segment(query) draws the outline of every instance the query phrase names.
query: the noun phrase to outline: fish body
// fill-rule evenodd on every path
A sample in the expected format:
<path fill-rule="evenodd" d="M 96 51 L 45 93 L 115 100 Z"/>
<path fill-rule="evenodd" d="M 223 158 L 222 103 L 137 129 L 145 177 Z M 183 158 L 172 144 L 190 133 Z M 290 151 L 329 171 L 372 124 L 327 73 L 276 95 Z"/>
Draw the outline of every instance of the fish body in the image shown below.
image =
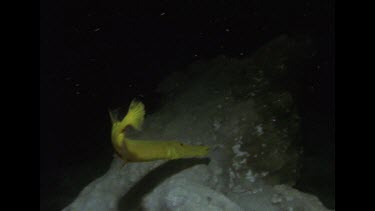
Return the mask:
<path fill-rule="evenodd" d="M 130 126 L 139 131 L 140 131 L 144 120 L 145 111 L 143 103 L 135 100 L 133 100 L 130 105 L 127 115 L 120 121 L 117 120 L 114 115 L 110 112 L 112 123 L 112 143 L 116 152 L 124 161 L 131 162 L 140 162 L 167 159 L 169 160 L 182 158 L 206 156 L 209 151 L 209 147 L 207 146 L 190 145 L 175 141 L 134 140 L 126 137 L 126 128 Z"/>

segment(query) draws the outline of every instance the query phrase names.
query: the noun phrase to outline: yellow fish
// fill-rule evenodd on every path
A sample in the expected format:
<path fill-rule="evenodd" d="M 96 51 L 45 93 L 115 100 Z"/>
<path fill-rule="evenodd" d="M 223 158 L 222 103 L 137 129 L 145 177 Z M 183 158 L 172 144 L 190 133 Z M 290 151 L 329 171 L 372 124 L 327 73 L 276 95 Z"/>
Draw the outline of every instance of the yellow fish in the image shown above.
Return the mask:
<path fill-rule="evenodd" d="M 113 146 L 117 154 L 126 162 L 140 162 L 164 159 L 174 159 L 205 156 L 209 153 L 209 146 L 197 146 L 185 144 L 175 141 L 164 141 L 142 140 L 134 140 L 126 137 L 126 128 L 130 126 L 139 131 L 140 131 L 144 120 L 145 111 L 143 103 L 134 99 L 131 103 L 127 114 L 121 121 L 117 120 L 113 113 L 109 111 L 112 123 L 112 130 L 111 137 Z"/>

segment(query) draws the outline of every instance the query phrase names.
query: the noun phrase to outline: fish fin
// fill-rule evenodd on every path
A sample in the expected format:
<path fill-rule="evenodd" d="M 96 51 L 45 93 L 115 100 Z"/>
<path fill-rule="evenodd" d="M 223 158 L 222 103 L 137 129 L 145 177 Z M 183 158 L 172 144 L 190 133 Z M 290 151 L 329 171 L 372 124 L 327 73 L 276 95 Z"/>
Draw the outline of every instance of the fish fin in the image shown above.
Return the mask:
<path fill-rule="evenodd" d="M 114 111 L 113 111 L 109 109 L 108 110 L 108 111 L 110 118 L 112 124 L 116 122 L 118 122 L 117 116 Z"/>
<path fill-rule="evenodd" d="M 131 125 L 134 129 L 139 130 L 141 130 L 143 125 L 145 112 L 144 105 L 143 103 L 139 101 L 134 99 L 130 104 L 128 112 L 124 118 L 121 122 L 121 123 L 124 128 L 129 125 Z"/>

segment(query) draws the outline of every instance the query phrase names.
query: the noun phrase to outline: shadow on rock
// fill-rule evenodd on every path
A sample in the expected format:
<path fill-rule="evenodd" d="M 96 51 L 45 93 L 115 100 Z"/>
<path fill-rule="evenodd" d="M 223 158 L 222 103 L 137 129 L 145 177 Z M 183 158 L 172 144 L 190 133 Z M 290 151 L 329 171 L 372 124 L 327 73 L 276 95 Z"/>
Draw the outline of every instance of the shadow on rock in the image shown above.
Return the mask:
<path fill-rule="evenodd" d="M 185 159 L 171 160 L 153 170 L 144 177 L 131 188 L 120 200 L 118 207 L 120 211 L 139 210 L 142 199 L 146 194 L 150 192 L 166 179 L 181 171 L 189 168 L 196 165 L 203 164 L 208 165 L 211 159 L 208 158 L 187 158 Z"/>

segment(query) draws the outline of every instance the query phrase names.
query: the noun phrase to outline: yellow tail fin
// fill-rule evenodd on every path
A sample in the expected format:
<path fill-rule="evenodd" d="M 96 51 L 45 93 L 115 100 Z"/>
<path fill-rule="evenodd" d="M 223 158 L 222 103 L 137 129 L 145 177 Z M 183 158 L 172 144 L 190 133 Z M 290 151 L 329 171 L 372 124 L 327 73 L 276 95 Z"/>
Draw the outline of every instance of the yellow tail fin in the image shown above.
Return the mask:
<path fill-rule="evenodd" d="M 145 113 L 144 104 L 141 102 L 134 99 L 131 103 L 127 114 L 121 122 L 121 126 L 125 128 L 126 126 L 131 125 L 134 129 L 139 130 L 143 129 L 142 128 L 142 125 L 144 121 L 144 117 Z"/>

